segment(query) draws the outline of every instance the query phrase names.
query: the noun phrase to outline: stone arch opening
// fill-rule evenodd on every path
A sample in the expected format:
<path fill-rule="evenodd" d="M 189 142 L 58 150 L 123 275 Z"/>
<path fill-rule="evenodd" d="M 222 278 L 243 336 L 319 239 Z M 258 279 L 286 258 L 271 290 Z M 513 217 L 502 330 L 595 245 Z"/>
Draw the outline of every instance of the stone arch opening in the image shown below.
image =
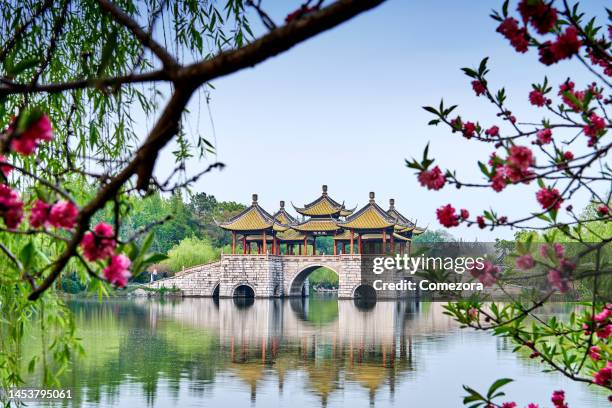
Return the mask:
<path fill-rule="evenodd" d="M 370 285 L 365 284 L 361 284 L 354 289 L 353 293 L 353 297 L 356 299 L 372 300 L 376 301 L 376 290 Z"/>
<path fill-rule="evenodd" d="M 236 298 L 251 298 L 251 299 L 255 297 L 255 293 L 253 288 L 250 286 L 246 284 L 240 284 L 234 289 L 233 293 L 233 297 Z"/>
<path fill-rule="evenodd" d="M 212 293 L 212 297 L 216 299 L 218 299 L 220 294 L 220 283 L 217 283 L 214 288 Z"/>
<path fill-rule="evenodd" d="M 328 266 L 320 264 L 310 265 L 306 267 L 296 274 L 291 283 L 289 287 L 289 293 L 288 295 L 293 297 L 298 296 L 304 297 L 308 296 L 308 290 L 305 284 L 310 274 L 311 274 L 316 270 L 320 268 L 324 267 L 332 271 L 340 277 L 339 273 L 335 269 Z"/>

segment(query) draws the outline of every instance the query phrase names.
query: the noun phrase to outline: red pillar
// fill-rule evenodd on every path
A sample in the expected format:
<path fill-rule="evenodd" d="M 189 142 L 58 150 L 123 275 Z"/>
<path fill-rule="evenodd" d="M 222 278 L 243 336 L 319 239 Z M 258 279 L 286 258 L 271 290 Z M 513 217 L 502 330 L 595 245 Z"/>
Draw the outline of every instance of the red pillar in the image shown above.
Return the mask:
<path fill-rule="evenodd" d="M 272 244 L 272 254 L 275 255 L 276 255 L 276 238 L 273 234 L 272 239 L 273 239 Z"/>
<path fill-rule="evenodd" d="M 313 245 L 312 243 L 313 249 L 313 255 L 316 255 L 316 236 L 313 235 Z"/>
<path fill-rule="evenodd" d="M 307 255 L 307 239 L 305 236 L 303 245 L 302 254 L 303 256 Z"/>
<path fill-rule="evenodd" d="M 394 234 L 395 233 L 391 232 L 390 241 L 391 249 L 391 253 L 395 253 L 395 249 Z"/>
<path fill-rule="evenodd" d="M 266 254 L 267 252 L 267 239 L 265 229 L 263 232 L 262 246 L 263 244 L 263 253 Z"/>
<path fill-rule="evenodd" d="M 235 255 L 236 253 L 236 232 L 234 231 L 232 231 L 232 254 Z"/>
<path fill-rule="evenodd" d="M 361 234 L 359 234 L 358 237 L 358 254 L 361 254 L 362 252 L 362 243 Z"/>
<path fill-rule="evenodd" d="M 337 254 L 337 243 L 335 239 L 333 241 L 333 255 L 336 256 Z M 336 237 L 336 233 L 334 233 L 334 238 Z"/>
<path fill-rule="evenodd" d="M 383 230 L 382 237 L 382 246 L 381 250 L 382 254 L 386 254 L 386 232 L 387 231 Z"/>
<path fill-rule="evenodd" d="M 243 254 L 246 254 L 246 236 L 243 236 L 243 241 L 242 239 L 243 247 Z"/>
<path fill-rule="evenodd" d="M 350 232 L 350 254 L 353 255 L 354 253 L 354 232 L 352 229 Z"/>

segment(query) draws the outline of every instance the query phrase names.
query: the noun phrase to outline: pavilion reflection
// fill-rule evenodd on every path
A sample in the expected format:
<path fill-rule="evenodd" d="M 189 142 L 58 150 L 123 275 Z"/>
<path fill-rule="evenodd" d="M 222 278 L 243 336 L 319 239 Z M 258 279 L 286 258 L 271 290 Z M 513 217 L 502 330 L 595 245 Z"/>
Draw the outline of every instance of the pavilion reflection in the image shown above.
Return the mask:
<path fill-rule="evenodd" d="M 445 333 L 453 327 L 450 319 L 444 315 L 441 303 L 420 304 L 412 302 L 379 302 L 368 308 L 363 308 L 352 300 L 340 301 L 329 299 L 256 300 L 246 307 L 239 307 L 230 299 L 221 299 L 218 303 L 201 299 L 186 299 L 175 303 L 163 303 L 144 301 L 145 305 L 153 310 L 150 315 L 208 331 L 218 336 L 217 352 L 225 362 L 216 371 L 229 373 L 249 387 L 251 399 L 256 401 L 258 386 L 263 381 L 275 380 L 281 393 L 286 377 L 298 373 L 305 374 L 304 388 L 320 398 L 321 406 L 326 406 L 330 397 L 350 383 L 357 384 L 367 391 L 371 404 L 381 389 L 386 387 L 392 397 L 398 380 L 416 370 L 418 365 L 414 359 L 413 344 L 419 336 Z M 151 326 L 159 324 L 151 320 Z"/>

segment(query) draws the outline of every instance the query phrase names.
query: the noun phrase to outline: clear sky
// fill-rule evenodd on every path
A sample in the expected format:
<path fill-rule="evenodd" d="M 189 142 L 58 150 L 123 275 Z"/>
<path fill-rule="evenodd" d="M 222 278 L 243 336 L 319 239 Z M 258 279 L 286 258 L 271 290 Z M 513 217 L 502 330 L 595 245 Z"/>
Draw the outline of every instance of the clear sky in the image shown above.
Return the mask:
<path fill-rule="evenodd" d="M 330 195 L 350 207 L 367 203 L 368 191 L 375 191 L 378 202 L 386 209 L 389 198 L 395 198 L 397 207 L 406 215 L 433 229 L 440 228 L 435 216 L 435 208 L 450 202 L 457 208 L 466 207 L 474 216 L 491 207 L 510 217 L 539 209 L 534 197 L 535 185 L 528 189 L 508 187 L 504 192 L 448 188 L 435 192 L 421 188 L 412 170 L 406 168 L 404 160 L 413 156 L 420 157 L 426 144 L 430 141 L 430 152 L 442 168 L 455 168 L 466 180 L 483 181 L 475 160 L 485 160 L 493 147 L 468 141 L 442 127 L 426 126 L 431 117 L 420 106 L 439 103 L 441 96 L 450 104 L 457 104 L 464 120 L 479 120 L 484 125 L 500 124 L 492 108 L 484 99 L 476 97 L 460 67 L 477 65 L 484 56 L 491 57 L 489 83 L 495 87 L 506 86 L 511 108 L 522 121 L 539 121 L 544 112 L 530 106 L 527 97 L 532 81 L 540 81 L 546 73 L 555 86 L 570 75 L 580 89 L 596 79 L 574 61 L 561 63 L 548 70 L 538 62 L 536 53 L 517 54 L 495 30 L 497 23 L 488 17 L 492 6 L 501 6 L 501 1 L 391 1 L 254 68 L 215 81 L 210 108 L 214 122 L 218 159 L 227 165 L 226 170 L 207 175 L 196 184 L 194 190 L 215 195 L 218 199 L 250 203 L 251 193 L 258 193 L 262 205 L 269 211 L 276 211 L 280 200 L 301 205 L 318 197 L 322 184 L 328 184 Z M 202 98 L 195 97 L 190 106 L 191 114 L 187 129 L 212 139 L 212 128 Z M 484 241 L 499 237 L 511 237 L 514 232 L 507 229 L 492 232 L 460 227 L 448 231 L 459 237 Z M 264 6 L 279 24 L 291 9 L 286 1 L 263 1 Z M 603 17 L 605 2 L 588 1 L 586 12 Z M 157 171 L 162 173 L 174 164 L 168 147 Z M 202 168 L 208 163 L 191 160 L 190 173 Z M 589 198 L 583 195 L 575 203 L 576 209 L 584 206 Z M 258 34 L 263 31 L 254 15 L 252 20 Z"/>

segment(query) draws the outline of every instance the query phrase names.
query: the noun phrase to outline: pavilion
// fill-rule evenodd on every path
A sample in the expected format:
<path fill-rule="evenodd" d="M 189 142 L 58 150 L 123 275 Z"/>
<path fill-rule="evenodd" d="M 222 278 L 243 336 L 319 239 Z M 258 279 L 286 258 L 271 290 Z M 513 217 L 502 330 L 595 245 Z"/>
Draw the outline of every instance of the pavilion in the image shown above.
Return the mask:
<path fill-rule="evenodd" d="M 323 185 L 321 194 L 318 198 L 302 207 L 293 206 L 296 212 L 301 215 L 299 219 L 291 215 L 285 207 L 285 202 L 281 200 L 279 210 L 272 216 L 259 205 L 255 193 L 251 206 L 229 220 L 222 222 L 216 222 L 218 226 L 232 233 L 232 254 L 236 254 L 237 242 L 242 240 L 242 254 L 252 254 L 254 244 L 258 254 L 289 255 L 317 255 L 317 237 L 333 237 L 333 255 L 344 254 L 403 254 L 407 249 L 410 254 L 410 246 L 413 237 L 425 231 L 399 212 L 396 208 L 394 199 L 391 199 L 389 209 L 385 210 L 376 203 L 374 192 L 369 193 L 369 202 L 359 210 L 346 208 L 344 204 L 329 197 L 327 185 Z"/>

